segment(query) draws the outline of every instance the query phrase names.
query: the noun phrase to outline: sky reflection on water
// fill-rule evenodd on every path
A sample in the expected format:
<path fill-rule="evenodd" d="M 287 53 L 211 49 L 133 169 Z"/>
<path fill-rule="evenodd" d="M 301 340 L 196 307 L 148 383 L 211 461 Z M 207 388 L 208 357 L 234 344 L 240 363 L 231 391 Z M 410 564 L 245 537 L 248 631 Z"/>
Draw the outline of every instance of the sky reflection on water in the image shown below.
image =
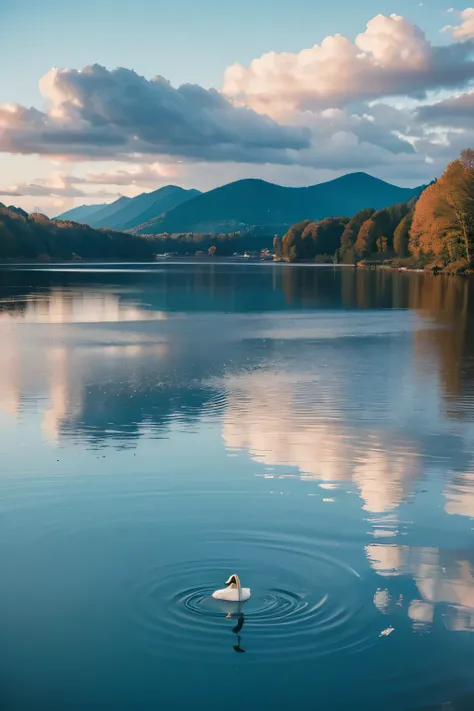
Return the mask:
<path fill-rule="evenodd" d="M 85 566 L 93 587 L 84 597 L 95 616 L 102 588 L 124 616 L 122 639 L 139 654 L 164 654 L 159 639 L 174 639 L 175 665 L 186 658 L 185 649 L 202 648 L 195 690 L 202 706 L 216 702 L 223 689 L 208 690 L 207 663 L 226 663 L 218 655 L 224 617 L 208 606 L 209 593 L 231 563 L 243 569 L 257 593 L 241 627 L 225 647 L 236 653 L 221 670 L 225 676 L 238 663 L 245 693 L 273 678 L 267 663 L 286 665 L 281 678 L 301 685 L 288 699 L 299 708 L 312 708 L 311 658 L 322 658 L 330 680 L 348 653 L 347 683 L 368 663 L 380 675 L 367 689 L 357 687 L 350 697 L 368 709 L 385 709 L 468 708 L 474 687 L 467 657 L 473 648 L 474 614 L 474 402 L 473 281 L 418 275 L 300 267 L 167 264 L 147 271 L 113 271 L 8 269 L 1 272 L 0 303 L 0 486 L 6 501 L 6 527 L 16 543 L 2 546 L 8 562 L 33 559 L 41 540 L 51 568 L 51 580 L 39 585 L 56 587 L 59 608 L 69 608 L 71 591 L 57 581 L 63 554 L 50 532 L 63 538 L 71 565 Z M 96 546 L 114 559 L 114 536 L 119 536 L 125 552 L 103 578 L 95 569 L 94 557 L 77 563 L 94 530 Z M 171 678 L 159 693 L 154 691 L 147 661 L 141 674 L 147 696 L 137 709 L 172 700 L 178 667 L 161 659 Z M 27 618 L 23 576 L 14 570 L 6 592 L 11 619 Z M 45 675 L 43 695 L 52 704 L 48 677 L 56 656 L 47 644 L 46 661 L 25 668 L 35 690 L 40 668 Z M 326 682 L 320 708 L 343 709 L 349 701 L 342 685 Z M 278 682 L 263 698 L 258 708 L 273 708 L 283 692 Z M 111 644 L 119 630 L 116 617 L 103 624 L 103 645 Z M 169 551 L 154 552 L 148 541 L 161 533 L 172 540 Z M 113 707 L 114 694 L 110 691 L 105 701 L 92 693 L 90 709 Z M 91 663 L 85 670 L 86 686 L 100 667 Z M 125 673 L 120 691 L 127 698 L 132 680 Z M 21 633 L 13 645 L 13 659 L 20 659 Z M 74 682 L 74 674 L 64 682 L 63 701 Z M 123 575 L 120 592 L 111 590 L 111 581 Z M 41 637 L 23 633 L 33 650 Z M 39 609 L 44 616 L 50 603 L 43 601 Z M 439 666 L 448 649 L 451 662 Z"/>

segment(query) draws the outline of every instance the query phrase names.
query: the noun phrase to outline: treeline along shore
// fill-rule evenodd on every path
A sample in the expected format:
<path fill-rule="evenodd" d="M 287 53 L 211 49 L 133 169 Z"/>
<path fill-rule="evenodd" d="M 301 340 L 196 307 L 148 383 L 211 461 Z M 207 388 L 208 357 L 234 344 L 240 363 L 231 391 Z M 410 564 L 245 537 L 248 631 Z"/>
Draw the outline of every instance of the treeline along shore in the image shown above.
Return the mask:
<path fill-rule="evenodd" d="M 334 217 L 316 221 L 304 220 L 292 226 L 282 238 L 274 237 L 274 258 L 289 262 L 311 260 L 327 261 L 330 257 L 336 262 L 365 266 L 381 264 L 394 267 L 421 268 L 452 273 L 474 273 L 474 150 L 468 149 L 462 152 L 460 158 L 449 164 L 441 178 L 428 186 L 419 197 L 413 197 L 410 201 L 377 210 L 370 208 L 363 209 L 350 218 L 344 217 Z"/>
<path fill-rule="evenodd" d="M 288 262 L 309 261 L 334 262 L 361 266 L 376 265 L 428 269 L 453 273 L 471 273 L 474 269 L 474 150 L 466 149 L 458 159 L 449 164 L 442 176 L 408 201 L 377 209 L 366 207 L 350 217 L 335 216 L 317 220 L 302 220 L 291 226 L 283 236 L 271 234 L 270 228 L 260 225 L 233 232 L 209 233 L 138 234 L 107 229 L 94 229 L 88 225 L 61 219 L 52 220 L 39 213 L 28 214 L 22 209 L 0 204 L 0 261 L 34 260 L 39 261 L 66 260 L 153 260 L 157 254 L 169 252 L 179 255 L 207 254 L 218 257 L 253 251 L 273 250 L 275 260 Z"/>

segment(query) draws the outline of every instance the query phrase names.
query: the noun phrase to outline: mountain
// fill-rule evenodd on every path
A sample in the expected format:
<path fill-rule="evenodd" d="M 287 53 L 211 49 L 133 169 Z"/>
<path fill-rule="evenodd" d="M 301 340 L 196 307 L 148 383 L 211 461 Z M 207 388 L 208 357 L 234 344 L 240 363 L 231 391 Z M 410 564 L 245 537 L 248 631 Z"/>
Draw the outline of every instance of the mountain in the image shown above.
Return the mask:
<path fill-rule="evenodd" d="M 0 260 L 9 260 L 28 259 L 44 261 L 57 260 L 85 259 L 124 260 L 148 260 L 153 259 L 154 248 L 151 241 L 130 234 L 104 230 L 95 230 L 86 225 L 62 220 L 51 220 L 44 215 L 37 213 L 29 214 L 18 208 L 6 207 L 0 203 Z"/>
<path fill-rule="evenodd" d="M 67 211 L 61 214 L 54 218 L 56 220 L 66 220 L 78 222 L 85 222 L 88 217 L 97 212 L 106 206 L 105 202 L 100 204 L 90 205 L 84 205 L 78 206 Z"/>
<path fill-rule="evenodd" d="M 92 206 L 82 206 L 72 209 L 54 219 L 60 219 L 73 220 L 90 226 L 94 228 L 107 228 L 122 231 L 131 229 L 143 223 L 158 217 L 163 213 L 179 205 L 185 201 L 201 194 L 200 191 L 192 189 L 186 190 L 178 186 L 169 185 L 148 193 L 143 193 L 133 198 L 121 197 L 112 203 Z"/>
<path fill-rule="evenodd" d="M 122 196 L 114 202 L 105 205 L 87 218 L 87 222 L 85 224 L 96 228 L 110 226 L 106 223 L 112 223 L 115 213 L 123 209 L 132 199 L 126 196 Z"/>
<path fill-rule="evenodd" d="M 124 224 L 123 229 L 129 230 L 153 219 L 173 208 L 203 193 L 196 189 L 190 189 L 186 190 L 175 186 L 168 186 L 156 191 L 152 194 L 160 193 L 157 199 L 152 202 L 149 207 L 133 219 Z M 173 187 L 173 193 L 168 193 L 159 192 L 168 189 Z"/>
<path fill-rule="evenodd" d="M 240 180 L 201 194 L 132 230 L 137 234 L 229 232 L 239 230 L 243 231 L 264 226 L 271 232 L 284 233 L 290 225 L 303 219 L 316 220 L 331 216 L 352 216 L 361 209 L 368 207 L 379 209 L 395 203 L 405 202 L 422 193 L 422 187 L 412 189 L 395 186 L 364 173 L 352 173 L 327 182 L 304 188 L 284 187 L 255 179 Z"/>
<path fill-rule="evenodd" d="M 92 218 L 93 226 L 99 227 L 104 226 L 120 230 L 125 230 L 130 229 L 150 220 L 156 218 L 163 213 L 181 204 L 187 200 L 201 194 L 197 189 L 186 190 L 180 187 L 170 185 L 161 188 L 149 193 L 143 193 L 133 198 L 109 218 L 97 221 L 97 216 Z"/>
<path fill-rule="evenodd" d="M 4 210 L 18 216 L 23 217 L 28 217 L 28 213 L 22 209 L 11 205 L 7 207 L 2 203 L 0 203 L 0 214 L 3 214 Z"/>

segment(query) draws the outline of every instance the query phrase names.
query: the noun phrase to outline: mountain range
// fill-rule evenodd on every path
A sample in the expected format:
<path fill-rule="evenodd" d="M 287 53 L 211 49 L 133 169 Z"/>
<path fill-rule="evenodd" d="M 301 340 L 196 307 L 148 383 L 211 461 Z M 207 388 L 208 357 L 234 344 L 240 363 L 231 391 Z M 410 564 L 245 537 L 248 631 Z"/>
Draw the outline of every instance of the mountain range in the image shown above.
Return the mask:
<path fill-rule="evenodd" d="M 77 207 L 54 218 L 60 220 L 71 220 L 86 224 L 96 229 L 105 228 L 121 231 L 130 230 L 164 213 L 185 201 L 201 194 L 200 191 L 194 189 L 186 190 L 178 186 L 169 185 L 148 193 L 143 193 L 133 198 L 123 196 L 112 203 L 99 205 Z"/>
<path fill-rule="evenodd" d="M 87 219 L 93 215 L 96 212 L 100 210 L 105 207 L 105 203 L 90 205 L 81 205 L 71 209 L 64 213 L 54 218 L 56 220 L 63 220 L 74 221 L 80 223 L 86 223 Z"/>
<path fill-rule="evenodd" d="M 361 172 L 348 174 L 330 181 L 307 187 L 284 187 L 257 179 L 245 179 L 230 183 L 204 193 L 194 190 L 185 190 L 176 186 L 167 186 L 151 193 L 144 193 L 134 198 L 123 197 L 111 204 L 103 206 L 82 206 L 61 215 L 58 219 L 76 220 L 96 228 L 101 227 L 132 232 L 140 235 L 184 233 L 225 233 L 237 231 L 243 232 L 265 228 L 270 232 L 283 234 L 289 226 L 302 219 L 317 220 L 331 216 L 344 216 L 351 217 L 360 210 L 367 207 L 378 209 L 401 202 L 406 202 L 421 193 L 425 186 L 414 188 L 401 188 Z"/>

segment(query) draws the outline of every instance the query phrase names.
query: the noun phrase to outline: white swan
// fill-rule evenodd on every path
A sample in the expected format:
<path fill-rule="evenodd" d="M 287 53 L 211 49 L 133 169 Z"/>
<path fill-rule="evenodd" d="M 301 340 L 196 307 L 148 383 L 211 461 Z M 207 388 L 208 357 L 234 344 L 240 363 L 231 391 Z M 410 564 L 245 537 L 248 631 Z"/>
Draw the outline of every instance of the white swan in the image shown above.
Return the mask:
<path fill-rule="evenodd" d="M 229 587 L 215 591 L 212 595 L 212 598 L 234 602 L 243 602 L 249 599 L 251 595 L 251 592 L 249 588 L 242 588 L 238 575 L 234 574 L 229 577 L 225 584 Z"/>

